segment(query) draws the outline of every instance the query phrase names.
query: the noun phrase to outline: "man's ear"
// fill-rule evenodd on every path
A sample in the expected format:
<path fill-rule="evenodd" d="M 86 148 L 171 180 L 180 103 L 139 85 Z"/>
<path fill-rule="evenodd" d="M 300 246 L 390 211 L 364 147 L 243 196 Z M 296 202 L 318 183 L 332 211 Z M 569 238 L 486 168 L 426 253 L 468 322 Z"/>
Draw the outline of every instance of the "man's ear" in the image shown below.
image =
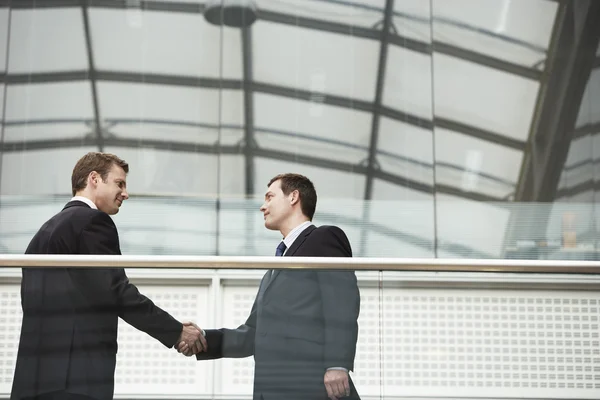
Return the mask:
<path fill-rule="evenodd" d="M 299 192 L 298 190 L 295 190 L 290 193 L 290 199 L 291 205 L 294 205 L 299 202 L 300 199 Z"/>
<path fill-rule="evenodd" d="M 96 187 L 98 184 L 101 178 L 99 174 L 95 171 L 92 171 L 88 176 L 88 186 L 92 187 Z"/>

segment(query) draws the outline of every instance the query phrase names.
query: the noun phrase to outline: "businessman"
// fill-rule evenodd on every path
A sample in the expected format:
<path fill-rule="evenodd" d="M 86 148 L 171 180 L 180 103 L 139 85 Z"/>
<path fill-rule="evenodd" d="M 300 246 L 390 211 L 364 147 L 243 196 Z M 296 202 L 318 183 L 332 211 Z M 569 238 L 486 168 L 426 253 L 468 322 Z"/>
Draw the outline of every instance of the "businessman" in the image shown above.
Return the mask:
<path fill-rule="evenodd" d="M 144 296 L 131 284 L 122 268 L 55 268 L 24 268 L 22 272 L 21 295 L 23 319 L 11 396 L 11 400 L 26 399 L 49 400 L 80 399 L 108 400 L 113 398 L 117 343 L 118 317 L 161 342 L 167 348 L 182 342 L 186 343 L 192 352 L 206 350 L 206 342 L 199 329 L 191 325 L 183 325 Z M 76 254 L 121 255 L 117 229 L 110 216 L 117 213 L 123 201 L 127 200 L 126 175 L 129 169 L 128 164 L 114 155 L 94 152 L 87 154 L 78 161 L 72 173 L 72 191 L 74 196 L 59 213 L 43 224 L 28 246 L 25 254 Z"/>
<path fill-rule="evenodd" d="M 196 355 L 198 360 L 255 356 L 254 400 L 296 399 L 309 400 L 348 398 L 360 399 L 348 374 L 353 369 L 358 331 L 360 300 L 356 277 L 354 271 L 293 269 L 268 271 L 261 281 L 258 293 L 247 321 L 236 329 L 206 330 L 208 351 Z M 297 257 L 352 257 L 351 244 L 342 230 L 334 226 L 316 227 L 310 223 L 316 210 L 317 195 L 312 182 L 304 176 L 295 174 L 281 174 L 269 181 L 264 203 L 260 209 L 263 214 L 266 228 L 280 231 L 283 237 L 276 250 L 276 256 Z M 180 343 L 177 350 L 189 355 L 191 349 L 184 343 Z"/>

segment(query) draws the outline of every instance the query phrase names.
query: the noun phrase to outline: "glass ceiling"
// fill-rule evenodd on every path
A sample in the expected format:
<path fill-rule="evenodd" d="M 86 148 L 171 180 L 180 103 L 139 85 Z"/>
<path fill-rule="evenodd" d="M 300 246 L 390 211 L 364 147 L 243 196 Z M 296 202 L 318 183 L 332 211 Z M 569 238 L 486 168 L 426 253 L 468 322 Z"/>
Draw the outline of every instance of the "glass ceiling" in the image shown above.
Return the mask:
<path fill-rule="evenodd" d="M 367 175 L 371 145 L 374 151 L 375 178 L 397 184 L 405 178 L 416 181 L 415 187 L 432 193 L 434 160 L 437 167 L 436 182 L 484 199 L 508 199 L 518 178 L 557 6 L 555 1 L 436 0 L 430 3 L 418 0 L 394 2 L 389 35 L 381 35 L 386 1 L 298 0 L 257 0 L 259 13 L 245 44 L 240 29 L 211 26 L 203 17 L 204 4 L 193 1 L 106 2 L 93 0 L 83 11 L 78 1 L 49 1 L 37 8 L 13 2 L 12 8 L 0 8 L 0 68 L 7 66 L 3 144 L 4 153 L 28 153 L 36 149 L 74 147 L 103 144 L 137 148 L 147 146 L 174 151 L 199 153 L 235 153 L 236 146 L 250 137 L 253 156 L 268 158 L 283 148 L 287 154 L 325 159 L 328 169 Z M 100 123 L 101 143 L 94 143 L 96 122 Z M 373 118 L 378 120 L 374 141 Z M 536 15 L 535 24 L 526 15 Z M 12 193 L 3 184 L 2 193 Z M 356 198 L 366 197 L 356 189 Z M 243 97 L 247 86 L 250 99 Z M 248 63 L 245 77 L 244 60 Z"/>
<path fill-rule="evenodd" d="M 130 177 L 132 192 L 151 195 L 186 194 L 205 196 L 262 195 L 270 176 L 293 169 L 314 178 L 320 197 L 356 200 L 431 200 L 435 192 L 468 208 L 473 201 L 506 201 L 512 198 L 519 178 L 559 2 L 548 0 L 431 0 L 257 0 L 258 18 L 249 30 L 210 25 L 202 14 L 206 4 L 196 1 L 104 1 L 52 0 L 41 2 L 0 1 L 0 103 L 3 114 L 0 193 L 8 195 L 69 193 L 69 174 L 76 159 L 87 150 L 114 151 L 133 165 Z M 53 165 L 55 177 L 29 185 L 41 165 Z M 491 205 L 481 205 L 499 213 L 499 224 L 506 224 L 505 210 Z M 375 213 L 370 217 L 385 224 L 385 216 Z M 386 19 L 385 6 L 394 7 Z"/>

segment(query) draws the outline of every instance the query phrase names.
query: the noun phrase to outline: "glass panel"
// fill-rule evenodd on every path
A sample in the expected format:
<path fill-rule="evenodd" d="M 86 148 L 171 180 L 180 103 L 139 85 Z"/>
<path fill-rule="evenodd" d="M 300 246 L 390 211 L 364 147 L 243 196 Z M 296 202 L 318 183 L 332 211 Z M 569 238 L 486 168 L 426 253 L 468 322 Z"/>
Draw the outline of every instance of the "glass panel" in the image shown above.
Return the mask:
<path fill-rule="evenodd" d="M 431 56 L 419 53 L 392 45 L 388 48 L 388 53 L 386 71 L 386 77 L 383 92 L 383 104 L 392 108 L 406 112 L 431 120 L 432 118 L 432 93 Z"/>
<path fill-rule="evenodd" d="M 373 189 L 373 200 L 369 205 L 369 222 L 374 225 L 370 225 L 369 242 L 375 247 L 366 246 L 369 255 L 379 257 L 434 257 L 433 240 L 435 234 L 434 225 L 434 199 L 432 194 L 417 191 L 377 179 L 375 179 Z"/>
<path fill-rule="evenodd" d="M 149 148 L 123 148 L 106 146 L 105 152 L 113 153 L 127 161 L 130 165 L 127 186 L 131 196 L 159 196 L 168 194 L 187 195 L 203 197 L 212 196 L 217 192 L 217 175 L 206 171 L 216 171 L 218 167 L 218 156 L 213 154 L 207 154 L 179 152 Z"/>
<path fill-rule="evenodd" d="M 505 0 L 501 1 L 493 0 L 459 0 L 451 2 L 443 0 L 433 0 L 434 31 L 434 40 L 457 46 L 511 62 L 520 64 L 530 67 L 545 60 L 546 54 L 554 23 L 558 2 L 543 0 L 517 1 Z M 535 24 L 528 16 L 535 16 Z"/>
<path fill-rule="evenodd" d="M 210 89 L 203 89 L 174 86 L 116 83 L 110 82 L 98 82 L 98 88 L 100 111 L 108 130 L 119 137 L 133 138 L 141 141 L 152 140 L 214 144 L 219 141 L 219 115 L 221 115 L 221 122 L 229 128 L 222 132 L 224 142 L 237 142 L 241 137 L 241 129 L 243 125 L 243 96 L 242 91 Z"/>
<path fill-rule="evenodd" d="M 351 172 L 345 172 L 301 164 L 296 163 L 292 161 L 284 161 L 274 160 L 256 157 L 255 185 L 254 192 L 262 198 L 267 188 L 267 184 L 271 178 L 280 173 L 292 172 L 302 174 L 308 177 L 314 183 L 319 199 L 330 198 L 335 198 L 348 200 L 353 199 L 364 199 L 365 177 Z"/>
<path fill-rule="evenodd" d="M 23 254 L 33 236 L 48 218 L 60 211 L 71 197 L 70 184 L 70 171 L 68 175 L 59 177 L 63 181 L 59 183 L 69 191 L 62 191 L 61 195 L 51 196 L 33 196 L 29 195 L 23 196 L 2 196 L 0 203 L 0 247 L 3 254 Z M 13 174 L 17 171 L 16 167 L 25 164 L 24 160 L 20 160 L 21 156 L 11 158 L 8 165 L 15 167 Z M 12 383 L 13 375 L 6 375 L 8 381 Z M 5 193 L 4 187 L 5 182 L 2 178 L 2 193 Z M 31 155 L 26 160 L 32 160 L 37 155 Z M 85 149 L 81 149 L 81 153 L 77 150 L 78 154 L 84 155 Z M 1 156 L 5 159 L 10 155 L 5 153 Z M 63 151 L 55 151 L 56 154 L 63 154 Z M 15 158 L 20 165 L 14 165 Z M 66 165 L 60 169 L 66 171 Z M 37 177 L 40 171 L 35 170 Z M 52 166 L 56 161 L 52 159 Z M 10 368 L 15 368 L 13 363 Z M 0 274 L 4 271 L 0 268 Z M 78 157 L 73 154 L 74 158 Z"/>
<path fill-rule="evenodd" d="M 432 185 L 433 183 L 433 140 L 431 131 L 384 117 L 380 117 L 380 122 L 377 159 L 383 171 L 389 172 L 395 175 L 408 177 Z"/>
<path fill-rule="evenodd" d="M 6 56 L 8 39 L 9 15 L 9 8 L 4 7 L 0 7 L 0 72 L 6 72 Z"/>
<path fill-rule="evenodd" d="M 6 124 L 4 142 L 16 142 L 62 138 L 82 137 L 92 131 L 91 127 L 94 125 L 94 113 L 93 109 L 90 82 L 80 82 L 34 84 L 24 85 L 12 85 L 8 86 L 6 97 L 6 111 L 5 120 Z"/>
<path fill-rule="evenodd" d="M 98 151 L 92 147 L 79 147 L 66 149 L 48 149 L 40 151 L 4 152 L 1 159 L 2 163 L 1 168 L 0 193 L 4 195 L 71 195 L 71 176 L 73 168 L 78 159 L 90 151 Z M 45 173 L 50 166 L 52 173 Z M 45 177 L 41 180 L 41 174 Z"/>
<path fill-rule="evenodd" d="M 538 90 L 539 83 L 534 81 L 436 53 L 434 59 L 434 84 L 435 110 L 436 116 L 442 117 L 508 136 L 512 138 L 525 141 L 528 135 L 529 130 Z"/>
<path fill-rule="evenodd" d="M 383 11 L 385 4 L 385 0 L 347 0 L 343 1 L 331 0 L 280 0 L 276 1 L 268 0 L 258 0 L 256 3 L 259 10 L 271 11 L 299 17 L 330 21 L 334 22 L 371 28 L 383 18 Z"/>
<path fill-rule="evenodd" d="M 158 73 L 189 76 L 234 78 L 239 80 L 242 75 L 241 48 L 239 31 L 232 29 L 221 29 L 206 22 L 201 14 L 170 13 L 145 11 L 140 14 L 141 18 L 129 22 L 124 12 L 120 10 L 93 8 L 90 12 L 90 23 L 94 48 L 95 61 L 97 69 L 129 71 L 144 73 Z M 227 46 L 221 46 L 221 34 Z M 224 52 L 221 60 L 221 47 Z"/>
<path fill-rule="evenodd" d="M 394 1 L 394 15 L 393 19 L 394 27 L 398 35 L 420 41 L 426 43 L 431 43 L 431 2 L 419 0 L 403 0 L 401 1 Z"/>
<path fill-rule="evenodd" d="M 314 92 L 316 96 L 324 93 L 372 101 L 374 97 L 379 46 L 378 42 L 346 35 L 336 34 L 260 21 L 253 28 L 254 74 L 255 80 Z"/>
<path fill-rule="evenodd" d="M 503 245 L 507 226 L 510 216 L 510 210 L 501 204 L 479 202 L 437 193 L 436 197 L 437 237 L 440 248 L 451 244 L 455 247 L 459 246 L 464 249 L 460 253 L 460 258 L 495 258 L 502 257 Z"/>
<path fill-rule="evenodd" d="M 113 216 L 115 223 L 119 228 L 121 247 L 123 254 L 190 255 L 214 255 L 216 247 L 216 222 L 217 215 L 215 199 L 191 198 L 177 196 L 162 198 L 158 195 L 151 198 L 143 198 L 143 191 L 147 186 L 140 187 L 139 172 L 134 175 L 134 171 L 139 171 L 148 164 L 132 164 L 131 179 L 128 179 L 128 187 L 131 191 L 133 197 L 124 203 L 117 215 Z M 127 151 L 111 149 L 116 154 L 125 158 L 128 162 L 137 161 L 142 157 L 135 158 L 130 156 Z M 166 157 L 161 156 L 163 162 Z"/>
<path fill-rule="evenodd" d="M 269 95 L 254 94 L 256 134 L 256 139 L 260 147 L 327 159 L 357 163 L 367 158 L 372 119 L 371 114 L 364 112 L 345 108 Z"/>
<path fill-rule="evenodd" d="M 42 9 L 31 10 L 12 10 L 10 21 L 10 39 L 9 72 L 16 73 L 51 72 L 69 70 L 88 70 L 88 63 L 82 12 L 80 8 Z"/>
<path fill-rule="evenodd" d="M 436 182 L 456 187 L 466 192 L 474 191 L 499 197 L 506 198 L 513 193 L 521 168 L 522 152 L 501 146 L 485 141 L 442 129 L 436 128 L 435 138 L 436 156 Z"/>

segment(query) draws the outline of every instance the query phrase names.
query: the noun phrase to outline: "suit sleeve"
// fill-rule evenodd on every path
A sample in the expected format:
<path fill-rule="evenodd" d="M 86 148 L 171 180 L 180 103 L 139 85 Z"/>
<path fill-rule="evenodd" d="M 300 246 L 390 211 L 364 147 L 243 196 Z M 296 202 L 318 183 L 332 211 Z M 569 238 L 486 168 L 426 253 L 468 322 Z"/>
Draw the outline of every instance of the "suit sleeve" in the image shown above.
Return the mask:
<path fill-rule="evenodd" d="M 325 328 L 324 365 L 325 369 L 341 367 L 353 371 L 358 333 L 358 319 L 360 308 L 360 296 L 355 271 L 334 270 L 321 270 L 317 272 L 321 295 Z M 319 241 L 314 246 L 316 257 L 351 257 L 352 253 L 349 241 L 342 230 L 334 226 L 320 227 L 315 238 Z"/>
<path fill-rule="evenodd" d="M 139 292 L 136 286 L 130 283 L 123 268 L 113 268 L 111 269 L 70 269 L 69 272 L 72 278 L 78 285 L 83 293 L 96 304 L 109 305 L 116 308 L 119 316 L 129 324 L 153 337 L 169 348 L 176 344 L 182 330 L 183 325 Z M 79 254 L 121 255 L 117 230 L 110 216 L 104 213 L 96 213 L 82 231 L 79 237 Z"/>
<path fill-rule="evenodd" d="M 196 355 L 197 360 L 207 360 L 223 358 L 241 358 L 250 356 L 254 354 L 254 349 L 256 325 L 257 301 L 255 298 L 250 314 L 245 323 L 234 329 L 223 328 L 215 330 L 206 330 L 206 338 L 209 351 L 200 353 Z"/>

